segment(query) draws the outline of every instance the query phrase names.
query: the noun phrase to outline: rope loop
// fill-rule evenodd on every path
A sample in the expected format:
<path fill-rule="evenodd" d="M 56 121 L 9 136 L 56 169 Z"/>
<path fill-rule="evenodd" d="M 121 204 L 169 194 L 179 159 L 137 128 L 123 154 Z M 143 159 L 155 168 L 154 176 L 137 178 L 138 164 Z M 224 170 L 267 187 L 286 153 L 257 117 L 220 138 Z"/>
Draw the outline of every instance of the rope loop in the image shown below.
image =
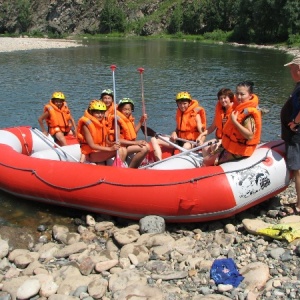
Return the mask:
<path fill-rule="evenodd" d="M 0 165 L 4 167 L 16 170 L 23 172 L 29 172 L 46 185 L 61 190 L 72 191 L 85 189 L 102 184 L 105 184 L 113 186 L 128 187 L 146 187 L 167 186 L 182 185 L 188 183 L 194 184 L 195 182 L 212 177 L 238 172 L 251 168 L 257 165 L 266 160 L 270 151 L 281 144 L 276 144 L 268 150 L 263 158 L 249 166 L 242 169 L 231 170 L 226 172 L 222 171 L 217 173 L 212 173 L 181 181 L 162 182 L 158 184 L 156 183 L 133 184 L 116 182 L 108 181 L 104 178 L 102 178 L 94 182 L 88 183 L 88 184 L 71 187 L 62 186 L 58 185 L 52 183 L 40 176 L 36 170 L 34 169 L 21 168 L 14 166 L 8 165 L 0 162 Z"/>

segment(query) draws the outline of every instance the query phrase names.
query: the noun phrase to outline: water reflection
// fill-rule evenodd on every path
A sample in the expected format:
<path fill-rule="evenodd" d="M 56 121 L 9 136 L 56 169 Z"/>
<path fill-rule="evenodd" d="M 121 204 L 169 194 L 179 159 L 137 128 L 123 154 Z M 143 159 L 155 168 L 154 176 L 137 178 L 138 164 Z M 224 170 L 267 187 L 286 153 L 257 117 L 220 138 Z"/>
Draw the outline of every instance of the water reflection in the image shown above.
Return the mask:
<path fill-rule="evenodd" d="M 55 224 L 59 224 L 68 226 L 70 228 L 75 230 L 74 218 L 80 218 L 83 213 L 78 210 L 55 206 L 51 206 L 49 205 L 15 197 L 0 190 L 0 203 L 1 207 L 0 214 L 0 225 L 23 227 L 29 228 L 35 230 L 41 224 L 51 228 Z"/>
<path fill-rule="evenodd" d="M 277 139 L 280 133 L 279 112 L 293 85 L 288 70 L 282 66 L 289 60 L 289 56 L 280 51 L 223 45 L 204 45 L 190 41 L 186 42 L 153 40 L 106 40 L 101 42 L 87 41 L 85 47 L 65 49 L 38 50 L 10 53 L 0 53 L 1 92 L 0 97 L 1 112 L 0 127 L 23 125 L 38 126 L 37 118 L 41 114 L 43 107 L 48 101 L 53 91 L 60 90 L 64 92 L 75 119 L 79 120 L 91 99 L 99 97 L 102 89 L 112 88 L 111 64 L 116 64 L 116 94 L 117 100 L 128 96 L 136 101 L 135 117 L 139 117 L 142 111 L 140 77 L 137 67 L 144 67 L 144 89 L 146 108 L 149 118 L 148 125 L 160 133 L 170 133 L 175 127 L 175 94 L 181 90 L 187 90 L 197 99 L 206 110 L 209 125 L 213 117 L 217 91 L 224 86 L 234 90 L 237 83 L 244 80 L 252 80 L 255 84 L 255 92 L 260 96 L 260 106 L 271 111 L 263 117 L 263 141 Z M 27 218 L 33 219 L 36 213 L 42 221 L 48 215 L 48 210 L 36 204 L 20 201 L 13 197 L 1 193 L 0 197 L 3 206 L 1 218 L 10 222 L 18 222 Z M 56 208 L 53 214 L 60 214 L 63 208 Z M 18 205 L 11 205 L 17 201 Z"/>

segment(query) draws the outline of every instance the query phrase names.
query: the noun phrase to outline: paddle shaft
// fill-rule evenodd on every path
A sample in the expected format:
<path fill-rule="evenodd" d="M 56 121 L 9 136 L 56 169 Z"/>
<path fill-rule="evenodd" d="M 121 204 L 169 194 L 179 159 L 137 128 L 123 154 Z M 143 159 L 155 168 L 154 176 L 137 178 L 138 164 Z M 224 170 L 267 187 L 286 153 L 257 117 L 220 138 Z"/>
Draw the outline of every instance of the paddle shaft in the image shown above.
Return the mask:
<path fill-rule="evenodd" d="M 116 94 L 116 88 L 115 77 L 115 73 L 116 65 L 111 65 L 110 67 L 112 71 L 113 84 L 113 88 L 114 98 L 113 96 L 114 102 L 114 118 L 115 136 L 115 142 L 117 143 L 119 142 L 117 122 L 117 113 Z M 120 167 L 124 167 L 125 166 L 123 161 L 121 159 L 119 154 L 119 150 L 116 150 L 115 165 L 116 166 Z"/>
<path fill-rule="evenodd" d="M 74 161 L 79 162 L 79 160 L 69 153 L 64 149 L 56 143 L 46 136 L 39 130 L 36 128 L 32 128 L 32 131 L 40 138 L 46 143 L 49 145 L 54 146 L 61 151 L 67 156 L 68 156 L 74 160 Z M 53 148 L 54 150 L 56 149 L 54 148 Z"/>
<path fill-rule="evenodd" d="M 144 96 L 144 90 L 143 75 L 144 69 L 142 68 L 138 68 L 139 73 L 140 72 L 141 85 L 141 89 L 142 105 L 142 112 L 144 116 L 146 113 L 145 103 Z M 145 137 L 146 142 L 147 140 L 147 127 L 146 120 L 145 120 L 143 125 L 142 125 L 144 128 L 144 132 L 143 130 Z"/>
<path fill-rule="evenodd" d="M 114 118 L 115 134 L 115 140 L 116 144 L 118 142 L 117 125 L 117 111 L 116 104 L 117 106 L 116 101 L 116 92 L 115 75 L 115 71 L 116 67 L 115 65 L 111 65 L 110 67 L 112 71 L 113 84 L 113 88 L 114 98 L 113 96 L 114 102 Z"/>
<path fill-rule="evenodd" d="M 160 134 L 154 131 L 152 128 L 148 127 L 145 130 L 144 127 L 143 127 L 141 128 L 144 134 L 146 133 L 149 136 L 154 137 L 158 135 L 169 137 L 170 137 L 170 135 Z M 198 143 L 194 141 L 184 139 L 180 138 L 176 138 L 176 140 L 184 142 L 187 142 L 193 145 L 198 145 Z"/>
<path fill-rule="evenodd" d="M 176 137 L 178 138 L 175 138 L 175 140 L 184 142 L 189 143 L 193 145 L 200 145 L 196 142 L 191 140 L 188 140 L 180 138 Z M 163 135 L 165 136 L 169 138 L 172 136 L 169 135 Z M 158 134 L 158 135 L 163 136 L 159 134 Z"/>
<path fill-rule="evenodd" d="M 163 162 L 178 157 L 182 156 L 182 155 L 190 153 L 196 151 L 200 150 L 205 147 L 218 143 L 218 140 L 217 140 L 213 142 L 207 142 L 203 144 L 202 145 L 185 151 L 175 155 L 169 157 L 160 161 L 157 161 L 151 164 L 144 166 L 138 169 L 146 169 L 153 166 Z"/>
<path fill-rule="evenodd" d="M 183 152 L 184 152 L 189 149 L 186 149 L 180 146 L 175 143 L 174 143 L 169 140 L 158 134 L 157 137 L 163 141 L 169 144 L 175 148 Z M 193 153 L 192 153 L 190 154 L 197 155 Z"/>

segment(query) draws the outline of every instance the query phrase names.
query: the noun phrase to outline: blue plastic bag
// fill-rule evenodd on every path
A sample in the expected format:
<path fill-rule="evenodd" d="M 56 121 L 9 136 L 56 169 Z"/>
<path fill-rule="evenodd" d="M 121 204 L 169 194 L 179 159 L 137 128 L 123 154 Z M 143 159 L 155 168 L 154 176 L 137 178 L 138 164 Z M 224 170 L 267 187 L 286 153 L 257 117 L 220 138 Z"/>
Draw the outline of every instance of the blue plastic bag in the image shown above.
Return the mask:
<path fill-rule="evenodd" d="M 231 284 L 232 286 L 237 287 L 244 278 L 238 271 L 235 262 L 230 258 L 226 259 L 218 259 L 214 261 L 210 271 L 210 275 L 217 285 L 220 284 Z"/>

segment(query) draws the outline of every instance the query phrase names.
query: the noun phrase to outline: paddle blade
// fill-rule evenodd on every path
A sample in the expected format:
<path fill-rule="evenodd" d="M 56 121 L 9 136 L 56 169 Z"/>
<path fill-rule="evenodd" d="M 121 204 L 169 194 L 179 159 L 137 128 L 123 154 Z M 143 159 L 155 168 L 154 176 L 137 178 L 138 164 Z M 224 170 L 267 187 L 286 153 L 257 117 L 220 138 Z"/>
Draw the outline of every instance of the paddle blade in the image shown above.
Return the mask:
<path fill-rule="evenodd" d="M 116 167 L 127 168 L 126 164 L 122 161 L 118 154 L 117 154 L 114 159 L 114 161 L 112 165 L 112 166 Z"/>
<path fill-rule="evenodd" d="M 137 69 L 140 73 L 141 75 L 144 71 L 144 68 L 141 67 Z"/>
<path fill-rule="evenodd" d="M 141 164 L 140 167 L 145 166 L 146 166 L 155 162 L 155 157 L 153 151 L 151 152 L 149 152 L 144 159 Z"/>
<path fill-rule="evenodd" d="M 148 127 L 146 127 L 142 125 L 141 128 L 142 132 L 148 136 L 153 137 L 155 137 L 157 133 L 152 129 Z"/>

